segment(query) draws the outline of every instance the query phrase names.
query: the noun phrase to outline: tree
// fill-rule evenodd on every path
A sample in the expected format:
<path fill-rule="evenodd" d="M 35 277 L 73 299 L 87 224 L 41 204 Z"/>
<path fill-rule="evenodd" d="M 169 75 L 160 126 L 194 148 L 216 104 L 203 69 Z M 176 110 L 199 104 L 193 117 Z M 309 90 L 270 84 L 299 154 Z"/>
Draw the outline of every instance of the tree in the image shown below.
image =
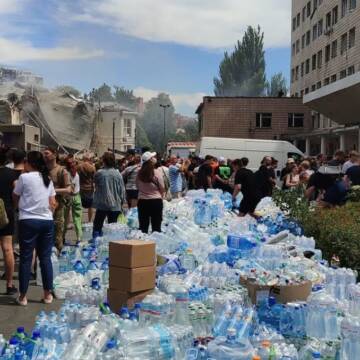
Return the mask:
<path fill-rule="evenodd" d="M 94 88 L 90 93 L 89 96 L 90 100 L 95 101 L 93 102 L 104 101 L 113 101 L 114 99 L 112 93 L 111 87 L 105 83 L 97 89 Z"/>
<path fill-rule="evenodd" d="M 81 96 L 81 92 L 75 88 L 71 86 L 67 85 L 63 85 L 56 87 L 55 90 L 56 91 L 66 94 L 66 93 L 71 94 L 76 97 L 80 97 Z"/>
<path fill-rule="evenodd" d="M 256 28 L 249 26 L 243 37 L 242 41 L 238 41 L 236 45 L 233 53 L 224 52 L 224 58 L 219 67 L 219 78 L 214 78 L 214 91 L 216 96 L 259 96 L 263 95 L 266 87 L 265 68 L 264 35 L 259 26 Z"/>
<path fill-rule="evenodd" d="M 139 123 L 145 131 L 147 135 L 149 140 L 154 146 L 155 150 L 161 153 L 165 151 L 165 146 L 170 138 L 170 134 L 175 133 L 175 123 L 174 116 L 175 110 L 170 98 L 167 94 L 161 93 L 155 98 L 150 99 L 146 105 L 145 110 L 143 116 L 139 119 Z M 164 136 L 164 109 L 159 105 L 170 105 L 165 110 L 165 139 Z"/>
<path fill-rule="evenodd" d="M 137 121 L 136 128 L 136 144 L 135 146 L 139 148 L 146 147 L 153 148 L 153 146 L 150 142 L 146 133 L 142 126 Z"/>
<path fill-rule="evenodd" d="M 115 90 L 114 95 L 115 101 L 119 103 L 132 109 L 136 106 L 137 99 L 133 93 L 133 90 L 128 90 L 123 87 L 115 86 L 114 87 Z"/>
<path fill-rule="evenodd" d="M 186 136 L 186 141 L 198 141 L 199 139 L 199 124 L 197 120 L 195 120 L 186 124 L 184 128 Z"/>
<path fill-rule="evenodd" d="M 286 95 L 288 91 L 287 85 L 287 81 L 283 74 L 284 73 L 279 72 L 279 73 L 274 74 L 271 79 L 269 83 L 268 81 L 266 85 L 267 92 L 267 96 L 277 97 L 280 96 Z"/>

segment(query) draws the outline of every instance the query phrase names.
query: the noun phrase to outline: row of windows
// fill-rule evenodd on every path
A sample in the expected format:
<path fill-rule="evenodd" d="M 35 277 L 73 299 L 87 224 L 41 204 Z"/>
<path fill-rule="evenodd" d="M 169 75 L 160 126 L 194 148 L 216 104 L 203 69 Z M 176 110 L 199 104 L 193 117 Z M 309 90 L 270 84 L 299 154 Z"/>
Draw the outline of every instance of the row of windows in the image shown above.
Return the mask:
<path fill-rule="evenodd" d="M 324 24 L 323 19 L 320 19 L 313 27 L 311 32 L 311 29 L 302 35 L 301 40 L 301 50 L 310 45 L 311 38 L 313 42 L 323 34 L 328 34 L 332 31 L 332 27 L 338 22 L 338 6 L 335 6 L 332 10 L 326 14 L 325 21 L 325 31 L 324 28 Z M 352 11 L 356 6 L 356 0 L 342 0 L 342 5 L 341 16 L 344 17 L 347 13 Z M 300 52 L 300 38 L 292 44 L 292 56 L 294 56 Z"/>
<path fill-rule="evenodd" d="M 324 79 L 324 83 L 322 84 L 321 80 L 315 84 L 312 85 L 311 88 L 306 88 L 303 90 L 301 90 L 300 95 L 302 97 L 307 94 L 321 88 L 323 86 L 321 85 L 326 86 L 338 80 L 337 74 L 333 74 L 333 75 Z M 355 69 L 354 64 L 346 69 L 343 69 L 339 74 L 339 79 L 342 79 L 355 73 Z M 295 92 L 294 96 L 298 98 L 299 94 Z"/>
<path fill-rule="evenodd" d="M 272 124 L 272 113 L 256 113 L 256 128 L 271 128 Z M 288 127 L 291 128 L 300 128 L 304 126 L 304 114 L 302 113 L 288 113 Z"/>
<path fill-rule="evenodd" d="M 299 76 L 302 77 L 310 72 L 310 68 L 313 71 L 322 67 L 323 61 L 323 50 L 320 50 L 310 58 L 304 62 L 292 69 L 291 76 L 291 81 L 292 83 L 298 80 Z M 340 54 L 343 55 L 349 49 L 355 46 L 356 34 L 356 29 L 354 26 L 349 32 L 342 35 L 340 39 Z M 325 54 L 325 63 L 327 63 L 332 59 L 336 58 L 338 54 L 338 40 L 334 40 L 332 43 L 327 45 L 324 50 Z"/>
<path fill-rule="evenodd" d="M 305 7 L 303 7 L 302 12 L 297 14 L 292 20 L 292 30 L 294 31 L 300 26 L 301 16 L 304 23 L 306 19 L 313 16 L 318 7 L 323 3 L 323 0 L 313 0 L 307 3 Z M 356 0 L 341 0 L 341 16 L 343 17 L 349 12 L 350 12 L 356 8 Z M 337 23 L 338 13 L 338 5 L 333 10 L 326 15 L 326 27 L 328 28 Z"/>

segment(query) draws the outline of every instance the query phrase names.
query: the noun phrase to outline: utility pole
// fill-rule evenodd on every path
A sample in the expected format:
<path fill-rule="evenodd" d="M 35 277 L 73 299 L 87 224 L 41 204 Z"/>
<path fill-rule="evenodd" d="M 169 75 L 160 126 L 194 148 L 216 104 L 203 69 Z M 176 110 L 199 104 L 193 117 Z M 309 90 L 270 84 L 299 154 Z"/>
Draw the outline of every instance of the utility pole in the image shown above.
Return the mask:
<path fill-rule="evenodd" d="M 165 149 L 166 152 L 166 109 L 170 107 L 170 105 L 168 104 L 165 105 L 163 104 L 158 105 L 163 108 L 164 113 L 163 126 L 164 127 L 163 132 L 163 141 Z"/>

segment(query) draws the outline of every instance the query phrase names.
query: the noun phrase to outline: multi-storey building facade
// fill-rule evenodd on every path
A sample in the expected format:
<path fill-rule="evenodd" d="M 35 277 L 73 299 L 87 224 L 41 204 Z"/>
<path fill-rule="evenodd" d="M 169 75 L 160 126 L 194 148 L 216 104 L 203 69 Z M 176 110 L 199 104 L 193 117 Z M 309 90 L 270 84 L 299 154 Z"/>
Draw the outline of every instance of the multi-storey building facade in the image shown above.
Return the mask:
<path fill-rule="evenodd" d="M 215 97 L 207 96 L 199 106 L 196 112 L 199 119 L 200 137 L 208 137 L 242 138 L 274 140 L 294 140 L 295 145 L 304 152 L 311 153 L 310 143 L 305 141 L 305 139 L 294 139 L 299 134 L 311 132 L 311 113 L 308 107 L 304 106 L 300 98 L 280 97 Z"/>
<path fill-rule="evenodd" d="M 291 47 L 291 96 L 303 98 L 304 103 L 314 110 L 312 114 L 312 132 L 297 135 L 293 138 L 305 139 L 313 144 L 312 148 L 324 153 L 330 154 L 337 149 L 347 150 L 360 149 L 360 135 L 359 130 L 360 114 L 354 91 L 360 91 L 360 0 L 292 0 Z M 356 101 L 350 101 L 351 96 Z"/>

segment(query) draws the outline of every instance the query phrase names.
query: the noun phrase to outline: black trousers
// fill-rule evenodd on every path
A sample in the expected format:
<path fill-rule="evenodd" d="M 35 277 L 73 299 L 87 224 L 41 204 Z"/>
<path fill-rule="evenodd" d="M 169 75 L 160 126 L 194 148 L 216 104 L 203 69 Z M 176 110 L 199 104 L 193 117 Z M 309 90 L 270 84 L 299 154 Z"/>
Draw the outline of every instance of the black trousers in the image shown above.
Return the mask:
<path fill-rule="evenodd" d="M 147 200 L 143 199 L 139 199 L 138 204 L 138 210 L 139 226 L 140 230 L 144 233 L 148 233 L 150 222 L 151 221 L 152 232 L 161 232 L 162 215 L 163 207 L 163 203 L 162 199 L 149 199 Z"/>
<path fill-rule="evenodd" d="M 112 211 L 98 210 L 97 208 L 93 224 L 93 236 L 95 235 L 102 236 L 102 230 L 105 219 L 107 218 L 109 224 L 110 223 L 116 223 L 118 218 L 121 213 L 120 211 Z"/>

